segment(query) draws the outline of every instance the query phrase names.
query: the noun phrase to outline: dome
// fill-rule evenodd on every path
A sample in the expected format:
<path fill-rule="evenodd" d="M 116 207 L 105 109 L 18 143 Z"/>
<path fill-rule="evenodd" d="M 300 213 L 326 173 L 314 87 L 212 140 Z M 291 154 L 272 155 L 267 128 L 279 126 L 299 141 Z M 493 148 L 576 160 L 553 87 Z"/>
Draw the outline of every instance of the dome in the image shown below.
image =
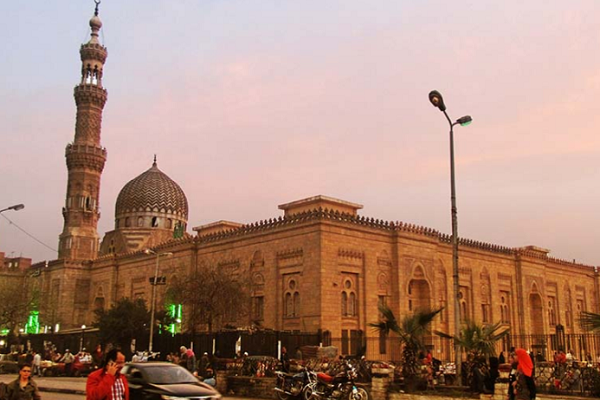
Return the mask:
<path fill-rule="evenodd" d="M 174 222 L 187 223 L 188 211 L 188 204 L 187 199 L 181 187 L 158 168 L 155 160 L 151 168 L 127 183 L 120 192 L 117 198 L 115 210 L 116 228 L 119 228 L 119 220 L 122 220 L 121 227 L 156 227 L 172 229 Z M 149 222 L 145 223 L 146 218 Z"/>

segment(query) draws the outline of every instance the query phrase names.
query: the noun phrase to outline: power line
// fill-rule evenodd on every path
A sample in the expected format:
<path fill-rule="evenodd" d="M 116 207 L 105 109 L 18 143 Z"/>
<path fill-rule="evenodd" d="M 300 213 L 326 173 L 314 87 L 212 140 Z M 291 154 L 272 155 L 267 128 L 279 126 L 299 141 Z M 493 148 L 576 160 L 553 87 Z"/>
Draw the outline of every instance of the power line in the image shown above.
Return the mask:
<path fill-rule="evenodd" d="M 3 218 L 4 218 L 12 225 L 13 225 L 28 236 L 47 248 L 57 253 L 59 252 L 55 249 L 49 246 L 38 239 L 15 223 L 3 214 L 0 214 Z"/>

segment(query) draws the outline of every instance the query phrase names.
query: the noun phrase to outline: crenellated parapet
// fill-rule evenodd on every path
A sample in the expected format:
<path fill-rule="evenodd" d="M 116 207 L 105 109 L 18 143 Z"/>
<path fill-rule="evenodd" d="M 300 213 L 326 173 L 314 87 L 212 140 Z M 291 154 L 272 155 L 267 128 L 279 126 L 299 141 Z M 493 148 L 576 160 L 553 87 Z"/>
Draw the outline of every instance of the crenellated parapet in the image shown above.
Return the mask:
<path fill-rule="evenodd" d="M 451 244 L 452 235 L 441 233 L 435 229 L 398 221 L 387 221 L 319 207 L 293 214 L 247 224 L 213 233 L 198 236 L 197 240 L 201 243 L 217 242 L 223 240 L 277 229 L 314 221 L 330 221 L 370 228 L 390 232 L 408 233 L 414 235 L 437 239 L 441 244 Z M 464 238 L 458 238 L 459 246 L 487 252 L 513 256 L 519 255 L 535 258 L 562 265 L 589 267 L 585 265 L 558 259 L 550 257 L 540 249 L 532 247 L 526 248 L 512 248 L 495 244 Z"/>
<path fill-rule="evenodd" d="M 103 65 L 106 61 L 107 57 L 107 48 L 102 45 L 98 43 L 87 43 L 81 45 L 80 50 L 80 57 L 83 64 L 87 61 L 94 60 L 99 62 Z"/>
<path fill-rule="evenodd" d="M 90 169 L 102 173 L 107 157 L 106 149 L 100 146 L 85 144 L 68 144 L 65 150 L 65 154 L 67 166 L 70 169 Z"/>
<path fill-rule="evenodd" d="M 74 95 L 75 101 L 77 106 L 94 105 L 102 110 L 107 100 L 108 95 L 107 90 L 97 85 L 89 84 L 82 84 L 74 87 Z"/>

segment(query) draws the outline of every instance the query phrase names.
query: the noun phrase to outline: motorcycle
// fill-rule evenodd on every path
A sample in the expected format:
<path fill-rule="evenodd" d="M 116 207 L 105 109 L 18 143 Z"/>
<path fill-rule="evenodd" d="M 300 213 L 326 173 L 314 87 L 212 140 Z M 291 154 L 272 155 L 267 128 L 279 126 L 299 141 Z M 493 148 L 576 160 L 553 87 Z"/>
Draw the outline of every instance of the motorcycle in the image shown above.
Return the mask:
<path fill-rule="evenodd" d="M 314 386 L 309 400 L 369 400 L 368 392 L 362 387 L 356 386 L 355 381 L 357 374 L 356 369 L 350 363 L 346 363 L 344 370 L 333 376 L 323 373 L 317 373 L 317 382 Z"/>
<path fill-rule="evenodd" d="M 317 381 L 316 374 L 315 372 L 305 369 L 304 371 L 297 373 L 288 373 L 280 371 L 276 371 L 277 377 L 276 385 L 274 389 L 279 400 L 289 400 L 292 398 L 298 398 L 302 400 L 308 400 L 312 394 Z"/>

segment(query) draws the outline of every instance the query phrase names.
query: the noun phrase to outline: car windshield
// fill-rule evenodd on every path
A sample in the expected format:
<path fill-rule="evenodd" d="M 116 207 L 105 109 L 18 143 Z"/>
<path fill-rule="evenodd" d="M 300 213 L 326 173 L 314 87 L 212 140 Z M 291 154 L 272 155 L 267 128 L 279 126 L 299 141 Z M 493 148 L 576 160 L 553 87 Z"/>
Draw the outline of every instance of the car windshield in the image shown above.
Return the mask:
<path fill-rule="evenodd" d="M 159 365 L 153 366 L 148 365 L 144 367 L 144 371 L 146 374 L 150 383 L 157 384 L 167 384 L 190 383 L 197 383 L 198 381 L 194 376 L 183 367 Z"/>

